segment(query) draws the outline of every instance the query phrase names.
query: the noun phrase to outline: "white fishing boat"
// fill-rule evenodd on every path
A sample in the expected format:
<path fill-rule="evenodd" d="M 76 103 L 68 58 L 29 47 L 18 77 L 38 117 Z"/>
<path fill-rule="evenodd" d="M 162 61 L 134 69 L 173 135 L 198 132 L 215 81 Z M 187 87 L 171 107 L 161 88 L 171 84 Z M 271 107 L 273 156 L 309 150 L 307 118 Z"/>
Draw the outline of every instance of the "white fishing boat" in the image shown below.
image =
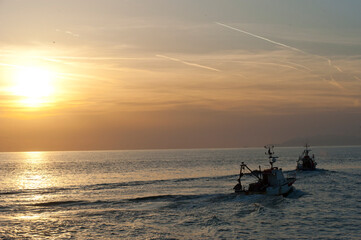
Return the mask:
<path fill-rule="evenodd" d="M 251 170 L 243 161 L 240 168 L 240 173 L 237 184 L 234 188 L 236 193 L 252 194 L 282 195 L 285 196 L 293 190 L 293 184 L 297 179 L 294 177 L 290 177 L 284 178 L 283 172 L 281 168 L 275 167 L 273 165 L 276 161 L 278 157 L 274 156 L 273 150 L 274 146 L 265 146 L 265 148 L 269 150 L 265 153 L 269 155 L 269 162 L 271 166 L 269 169 L 261 170 L 261 166 L 258 170 Z M 241 181 L 243 176 L 247 174 L 248 170 L 248 174 L 256 178 L 257 178 L 257 182 L 252 183 L 247 186 L 249 187 L 243 186 Z"/>
<path fill-rule="evenodd" d="M 309 149 L 309 145 L 307 143 L 303 152 L 301 155 L 300 155 L 298 160 L 297 161 L 297 165 L 296 170 L 315 170 L 317 164 L 315 160 L 315 156 L 313 154 L 311 158 L 309 155 L 311 149 Z"/>

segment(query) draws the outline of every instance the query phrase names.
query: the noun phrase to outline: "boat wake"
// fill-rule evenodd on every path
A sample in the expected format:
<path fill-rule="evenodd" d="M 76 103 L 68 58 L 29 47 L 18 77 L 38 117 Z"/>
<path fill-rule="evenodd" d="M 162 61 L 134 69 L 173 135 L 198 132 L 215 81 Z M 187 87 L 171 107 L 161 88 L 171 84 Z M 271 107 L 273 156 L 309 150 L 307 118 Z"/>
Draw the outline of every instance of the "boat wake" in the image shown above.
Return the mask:
<path fill-rule="evenodd" d="M 303 196 L 308 195 L 308 193 L 301 190 L 295 189 L 293 191 L 286 196 L 286 198 L 293 199 L 297 199 L 302 197 Z"/>

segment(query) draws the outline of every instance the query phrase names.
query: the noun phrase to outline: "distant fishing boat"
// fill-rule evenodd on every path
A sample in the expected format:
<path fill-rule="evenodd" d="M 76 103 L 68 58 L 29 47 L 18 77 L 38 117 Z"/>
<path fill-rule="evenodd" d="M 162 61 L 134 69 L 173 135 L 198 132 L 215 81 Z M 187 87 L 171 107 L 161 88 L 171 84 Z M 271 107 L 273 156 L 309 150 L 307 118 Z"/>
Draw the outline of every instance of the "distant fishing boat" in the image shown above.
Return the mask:
<path fill-rule="evenodd" d="M 276 161 L 278 157 L 274 156 L 273 150 L 274 146 L 264 146 L 267 150 L 266 154 L 268 154 L 269 158 L 269 162 L 271 166 L 269 169 L 261 170 L 261 168 L 258 170 L 251 170 L 243 161 L 240 168 L 240 173 L 237 184 L 234 188 L 236 193 L 254 194 L 281 195 L 286 195 L 293 190 L 293 184 L 297 179 L 294 177 L 290 177 L 284 178 L 283 172 L 281 168 L 275 167 L 273 165 Z M 246 173 L 247 170 L 251 176 L 257 178 L 257 182 L 249 184 L 248 188 L 242 185 L 241 180 Z"/>
<path fill-rule="evenodd" d="M 309 149 L 309 145 L 307 143 L 304 150 L 297 161 L 297 165 L 296 170 L 315 170 L 317 164 L 315 160 L 315 156 L 313 154 L 311 158 L 309 155 L 311 149 Z"/>

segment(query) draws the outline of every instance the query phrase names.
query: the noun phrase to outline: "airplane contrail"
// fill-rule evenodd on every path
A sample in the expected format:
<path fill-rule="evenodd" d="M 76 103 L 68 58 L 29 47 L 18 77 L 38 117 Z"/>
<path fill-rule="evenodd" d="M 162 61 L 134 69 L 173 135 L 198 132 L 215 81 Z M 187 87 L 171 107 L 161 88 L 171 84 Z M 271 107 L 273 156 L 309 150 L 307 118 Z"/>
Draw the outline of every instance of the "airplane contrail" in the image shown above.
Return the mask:
<path fill-rule="evenodd" d="M 263 62 L 251 61 L 238 61 L 236 62 L 247 64 L 253 64 L 266 65 L 277 66 L 291 69 L 299 71 L 304 72 L 304 71 L 294 66 L 280 63 Z"/>
<path fill-rule="evenodd" d="M 361 81 L 361 78 L 357 77 L 359 76 L 354 76 L 354 79 Z"/>
<path fill-rule="evenodd" d="M 282 43 L 266 38 L 249 32 L 236 28 L 233 27 L 219 22 L 216 22 L 216 24 L 220 25 L 233 30 L 249 35 L 266 41 L 283 47 L 290 49 L 294 51 L 300 52 L 303 53 L 307 53 L 299 49 Z"/>
<path fill-rule="evenodd" d="M 343 70 L 339 67 L 335 65 L 333 65 L 334 68 L 340 72 L 343 72 Z"/>
<path fill-rule="evenodd" d="M 343 71 L 340 67 L 334 65 L 330 59 L 326 57 L 318 55 L 308 53 L 302 50 L 291 46 L 286 44 L 269 39 L 243 30 L 218 22 L 215 23 L 217 24 L 224 27 L 240 32 L 254 37 L 274 44 L 277 45 L 281 46 L 285 48 L 291 49 L 291 50 L 306 54 L 309 54 L 314 56 L 325 60 L 328 62 L 329 66 L 331 66 L 340 72 L 344 72 Z"/>
<path fill-rule="evenodd" d="M 333 86 L 334 86 L 342 90 L 345 90 L 345 88 L 340 84 L 331 76 L 331 80 L 328 81 L 328 83 L 332 85 Z"/>
<path fill-rule="evenodd" d="M 299 64 L 289 61 L 287 61 L 287 63 L 292 65 L 297 66 L 306 70 L 310 72 L 312 72 L 312 69 L 311 69 L 306 66 Z"/>
<path fill-rule="evenodd" d="M 323 59 L 327 61 L 329 66 L 333 68 L 342 73 L 343 71 L 341 68 L 333 64 L 331 59 L 326 57 L 309 53 L 306 52 L 302 50 L 283 43 L 279 42 L 263 37 L 259 35 L 254 34 L 234 27 L 218 22 L 216 22 L 216 24 L 245 34 L 249 35 L 262 40 L 269 42 L 282 47 L 287 48 L 291 50 L 305 54 L 313 55 L 314 56 Z M 332 79 L 332 82 L 331 84 L 340 88 L 344 89 L 336 80 Z M 331 77 L 332 78 L 332 74 Z"/>
<path fill-rule="evenodd" d="M 184 64 L 187 65 L 191 66 L 205 69 L 214 71 L 221 72 L 219 71 L 221 70 L 210 67 L 194 63 L 187 62 L 180 59 L 170 57 L 163 55 L 156 55 L 156 57 L 158 57 L 166 59 L 173 61 L 179 62 Z"/>

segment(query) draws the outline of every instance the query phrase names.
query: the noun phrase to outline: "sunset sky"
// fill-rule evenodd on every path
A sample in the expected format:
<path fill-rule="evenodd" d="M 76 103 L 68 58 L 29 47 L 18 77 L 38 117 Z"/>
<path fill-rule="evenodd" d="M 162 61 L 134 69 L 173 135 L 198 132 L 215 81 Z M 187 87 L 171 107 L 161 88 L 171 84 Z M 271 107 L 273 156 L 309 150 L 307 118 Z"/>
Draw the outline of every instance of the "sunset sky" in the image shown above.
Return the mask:
<path fill-rule="evenodd" d="M 256 0 L 233 1 L 203 0 L 192 1 L 158 0 L 60 0 L 0 0 L 0 151 L 84 150 L 120 149 L 189 148 L 261 146 L 272 143 L 281 143 L 291 138 L 318 135 L 361 135 L 361 0 Z"/>

